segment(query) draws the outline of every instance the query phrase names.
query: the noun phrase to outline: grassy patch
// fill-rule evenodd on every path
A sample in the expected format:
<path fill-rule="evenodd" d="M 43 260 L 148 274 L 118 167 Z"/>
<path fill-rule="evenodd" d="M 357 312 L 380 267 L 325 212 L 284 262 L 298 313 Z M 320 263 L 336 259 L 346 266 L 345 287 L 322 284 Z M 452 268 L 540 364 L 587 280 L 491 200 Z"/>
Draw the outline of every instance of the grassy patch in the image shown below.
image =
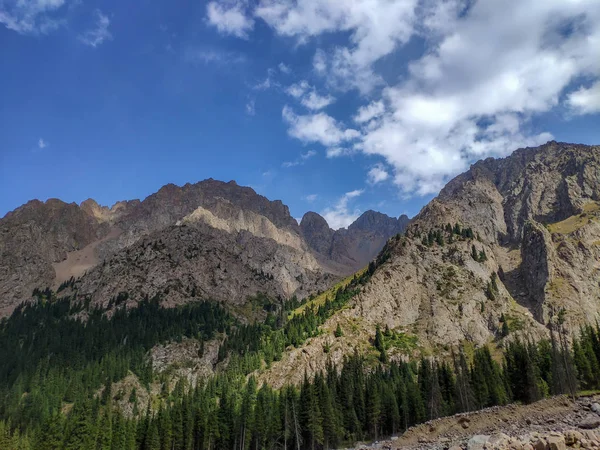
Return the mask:
<path fill-rule="evenodd" d="M 412 334 L 401 332 L 392 331 L 389 336 L 385 336 L 385 344 L 387 349 L 397 349 L 401 351 L 406 353 L 410 352 L 415 349 L 418 345 L 418 337 Z"/>
<path fill-rule="evenodd" d="M 577 394 L 578 397 L 583 397 L 594 396 L 600 394 L 600 390 L 581 390 L 583 391 L 578 391 Z"/>
<path fill-rule="evenodd" d="M 600 211 L 600 204 L 594 201 L 590 201 L 584 205 L 582 214 L 572 216 L 560 222 L 548 225 L 548 229 L 551 233 L 564 234 L 569 234 L 574 232 L 586 225 L 590 222 L 593 213 Z"/>
<path fill-rule="evenodd" d="M 509 328 L 510 332 L 516 331 L 520 331 L 524 329 L 525 327 L 525 323 L 523 319 L 522 318 L 510 315 L 505 315 L 505 319 Z"/>
<path fill-rule="evenodd" d="M 327 298 L 334 298 L 337 290 L 345 287 L 356 277 L 358 278 L 366 272 L 367 268 L 364 268 L 359 271 L 353 275 L 350 276 L 337 283 L 337 284 L 327 290 L 294 310 L 289 314 L 288 318 L 292 319 L 291 318 L 303 312 L 305 308 L 309 306 L 313 306 L 317 308 L 322 305 L 326 302 Z"/>

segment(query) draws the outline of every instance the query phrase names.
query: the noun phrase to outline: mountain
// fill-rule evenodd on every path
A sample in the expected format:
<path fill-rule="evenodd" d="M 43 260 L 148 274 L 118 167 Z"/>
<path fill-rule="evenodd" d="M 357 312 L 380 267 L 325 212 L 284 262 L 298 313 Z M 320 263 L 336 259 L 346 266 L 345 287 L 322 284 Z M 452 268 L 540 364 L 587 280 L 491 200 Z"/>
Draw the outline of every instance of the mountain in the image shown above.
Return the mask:
<path fill-rule="evenodd" d="M 77 281 L 77 294 L 99 304 L 106 304 L 121 292 L 136 292 L 129 300 L 131 305 L 143 298 L 159 295 L 167 305 L 185 301 L 193 291 L 198 296 L 241 305 L 250 297 L 261 293 L 273 298 L 301 297 L 327 288 L 341 276 L 350 274 L 376 256 L 391 235 L 402 230 L 395 221 L 380 213 L 368 212 L 357 221 L 357 226 L 334 233 L 321 217 L 320 227 L 312 235 L 301 228 L 281 201 L 270 201 L 250 188 L 239 186 L 233 180 L 227 183 L 210 179 L 182 186 L 170 184 L 143 200 L 122 201 L 109 208 L 89 199 L 78 205 L 51 199 L 46 202 L 32 201 L 5 216 L 0 222 L 0 315 L 7 315 L 21 302 L 30 298 L 33 289 L 55 288 L 72 279 Z M 327 239 L 327 249 L 314 248 L 310 242 Z"/>
<path fill-rule="evenodd" d="M 315 213 L 306 214 L 299 226 L 281 202 L 271 202 L 250 189 L 211 180 L 181 187 L 168 185 L 143 201 L 122 202 L 108 209 L 89 199 L 80 206 L 53 200 L 27 203 L 0 221 L 3 286 L 36 286 L 36 269 L 55 285 L 7 304 L 15 310 L 0 326 L 0 448 L 266 448 L 270 442 L 282 448 L 342 448 L 353 442 L 375 439 L 382 445 L 426 444 L 427 436 L 440 430 L 454 439 L 470 431 L 491 429 L 489 420 L 479 421 L 472 411 L 513 402 L 531 403 L 548 396 L 600 389 L 600 284 L 600 147 L 551 142 L 543 146 L 518 150 L 507 158 L 482 160 L 454 179 L 409 223 L 404 233 L 395 234 L 407 221 L 368 211 L 347 229 L 334 231 Z M 586 400 L 565 423 L 583 430 L 600 428 L 599 407 Z M 576 444 L 584 434 L 570 430 L 563 435 L 535 436 L 536 449 L 553 442 Z M 509 438 L 477 435 L 466 446 L 505 448 Z M 344 278 L 341 274 L 386 239 L 382 249 L 366 266 Z M 565 396 L 554 399 L 554 408 L 574 409 Z M 404 437 L 381 444 L 381 438 L 404 431 Z M 460 412 L 460 417 L 437 420 Z"/>
<path fill-rule="evenodd" d="M 600 182 L 600 147 L 550 142 L 540 147 L 520 149 L 504 159 L 488 159 L 476 163 L 467 172 L 456 177 L 412 220 L 404 236 L 390 240 L 379 256 L 368 281 L 349 306 L 330 318 L 323 327 L 323 334 L 301 348 L 293 350 L 264 375 L 264 379 L 274 385 L 300 381 L 305 369 L 312 373 L 326 367 L 327 361 L 341 362 L 343 357 L 356 349 L 368 352 L 376 326 L 387 327 L 402 336 L 401 342 L 389 351 L 392 357 L 422 353 L 447 354 L 447 349 L 467 341 L 477 346 L 518 336 L 535 339 L 547 336 L 549 328 L 557 329 L 562 324 L 575 335 L 580 325 L 600 320 Z M 344 336 L 330 343 L 329 338 L 339 324 Z M 330 345 L 327 355 L 322 350 L 324 345 Z"/>
<path fill-rule="evenodd" d="M 316 252 L 327 259 L 351 268 L 356 271 L 367 265 L 381 249 L 389 238 L 405 231 L 410 219 L 404 214 L 397 219 L 375 211 L 369 210 L 364 213 L 346 229 L 335 230 L 330 229 L 325 219 L 314 212 L 307 212 L 303 217 L 300 223 L 301 232 L 309 246 Z"/>

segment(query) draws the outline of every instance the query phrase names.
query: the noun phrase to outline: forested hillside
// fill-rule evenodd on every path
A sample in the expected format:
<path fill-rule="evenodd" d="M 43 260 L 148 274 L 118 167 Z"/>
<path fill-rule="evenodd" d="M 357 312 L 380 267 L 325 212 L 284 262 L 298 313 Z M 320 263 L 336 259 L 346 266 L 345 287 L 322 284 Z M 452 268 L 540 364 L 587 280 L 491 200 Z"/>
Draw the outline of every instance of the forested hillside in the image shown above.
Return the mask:
<path fill-rule="evenodd" d="M 283 352 L 323 332 L 319 325 L 346 305 L 369 277 L 374 266 L 318 306 L 294 300 L 276 302 L 262 297 L 262 307 L 268 314 L 263 323 L 243 324 L 217 303 L 197 301 L 175 308 L 161 308 L 158 299 L 147 299 L 129 311 L 124 307 L 128 294 L 123 293 L 111 300 L 109 313 L 50 291 L 36 292 L 36 302 L 22 306 L 0 324 L 0 449 L 166 449 L 329 448 L 352 442 L 400 432 L 410 426 L 436 417 L 515 401 L 530 402 L 552 394 L 572 393 L 577 389 L 600 388 L 600 327 L 582 328 L 580 337 L 569 347 L 559 326 L 548 340 L 535 343 L 515 340 L 494 356 L 487 345 L 473 351 L 466 347 L 453 349 L 451 359 L 427 358 L 409 362 L 389 362 L 386 351 L 395 334 L 388 329 L 373 329 L 372 353 L 348 355 L 340 367 L 329 364 L 326 371 L 305 377 L 300 386 L 286 386 L 278 391 L 257 383 L 254 373 L 281 358 Z M 193 385 L 154 372 L 147 353 L 155 344 L 191 338 L 203 343 L 217 338 L 220 343 L 216 375 Z M 133 372 L 142 388 L 131 391 L 127 400 L 132 406 L 130 415 L 118 408 L 119 392 L 112 392 L 115 383 Z M 342 331 L 337 329 L 331 339 L 341 338 Z"/>

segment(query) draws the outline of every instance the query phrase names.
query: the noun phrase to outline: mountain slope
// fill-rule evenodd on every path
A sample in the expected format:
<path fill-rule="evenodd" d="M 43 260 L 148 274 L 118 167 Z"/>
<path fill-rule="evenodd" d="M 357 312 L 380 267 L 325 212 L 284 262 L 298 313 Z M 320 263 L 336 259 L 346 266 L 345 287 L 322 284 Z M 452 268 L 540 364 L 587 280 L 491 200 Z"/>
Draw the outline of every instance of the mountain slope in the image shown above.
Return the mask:
<path fill-rule="evenodd" d="M 339 360 L 354 348 L 370 349 L 376 326 L 388 327 L 404 337 L 391 352 L 391 357 L 423 352 L 445 353 L 449 347 L 466 341 L 478 345 L 511 337 L 521 335 L 538 338 L 546 334 L 551 323 L 555 328 L 560 316 L 568 331 L 576 332 L 580 324 L 595 322 L 600 316 L 600 147 L 551 142 L 541 147 L 521 149 L 505 159 L 490 159 L 474 164 L 469 171 L 455 178 L 412 220 L 405 237 L 390 240 L 380 255 L 376 269 L 351 306 L 332 317 L 323 327 L 324 333 L 300 349 L 293 350 L 262 377 L 275 385 L 279 379 L 298 382 L 305 368 L 312 372 L 323 369 L 329 359 Z M 333 332 L 339 324 L 345 336 L 332 340 Z M 326 354 L 321 350 L 325 344 L 331 350 Z"/>

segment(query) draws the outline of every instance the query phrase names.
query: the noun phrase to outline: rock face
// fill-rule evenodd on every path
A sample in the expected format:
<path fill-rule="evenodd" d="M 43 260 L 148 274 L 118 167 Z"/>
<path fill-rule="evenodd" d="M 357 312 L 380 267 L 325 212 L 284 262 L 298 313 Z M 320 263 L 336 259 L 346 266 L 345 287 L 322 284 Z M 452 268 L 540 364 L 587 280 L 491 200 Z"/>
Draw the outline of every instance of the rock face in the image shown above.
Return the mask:
<path fill-rule="evenodd" d="M 344 265 L 327 256 L 335 234 L 321 217 L 314 213 L 306 215 L 302 230 L 281 201 L 270 201 L 249 188 L 210 179 L 194 184 L 187 184 L 181 187 L 170 184 L 143 200 L 121 201 L 109 208 L 89 199 L 78 205 L 51 199 L 44 203 L 35 200 L 6 215 L 0 222 L 0 316 L 9 314 L 18 303 L 29 298 L 34 288 L 56 287 L 72 277 L 78 280 L 79 295 L 89 296 L 95 303 L 105 303 L 122 291 L 136 294 L 129 299 L 158 295 L 167 303 L 181 303 L 194 292 L 196 297 L 211 298 L 237 305 L 244 303 L 248 296 L 264 293 L 273 298 L 305 295 L 326 288 L 340 276 L 353 273 L 356 266 L 375 256 L 394 229 L 395 220 L 373 212 L 356 226 L 355 237 L 362 250 L 360 262 L 348 256 Z"/>
<path fill-rule="evenodd" d="M 513 327 L 527 329 L 530 316 L 537 322 L 529 330 L 549 325 L 564 308 L 567 320 L 574 329 L 584 322 L 594 322 L 600 312 L 600 287 L 597 282 L 600 265 L 600 147 L 551 142 L 537 148 L 520 149 L 505 159 L 488 159 L 474 164 L 469 171 L 455 178 L 411 222 L 407 233 L 412 242 L 394 243 L 389 249 L 390 258 L 378 270 L 356 306 L 381 319 L 394 316 L 390 302 L 404 319 L 393 320 L 395 325 L 412 325 L 424 339 L 431 343 L 455 343 L 465 338 L 481 343 L 497 336 L 497 318 L 499 313 L 509 317 Z M 475 239 L 457 241 L 444 247 L 435 244 L 427 249 L 419 248 L 418 242 L 428 231 L 447 227 L 449 223 L 471 228 Z M 480 298 L 472 289 L 478 284 L 486 294 L 479 312 L 466 313 L 465 309 L 475 299 Z M 452 271 L 462 276 L 447 288 L 443 287 L 446 271 Z M 486 253 L 484 260 L 474 261 L 467 246 Z M 497 275 L 497 291 L 491 295 L 485 286 Z M 460 304 L 463 314 L 448 314 Z M 470 326 L 463 322 L 469 316 Z"/>
<path fill-rule="evenodd" d="M 326 220 L 318 214 L 314 212 L 307 212 L 303 217 L 300 223 L 300 227 L 305 240 L 312 249 L 321 254 L 326 255 L 330 252 L 332 242 L 335 232 L 329 226 Z"/>
<path fill-rule="evenodd" d="M 335 262 L 350 268 L 355 271 L 364 267 L 372 260 L 383 247 L 389 238 L 405 231 L 410 219 L 404 214 L 397 219 L 375 211 L 369 210 L 362 215 L 346 229 L 332 230 L 323 217 L 313 212 L 306 213 L 302 219 L 300 226 L 302 234 L 309 245 L 314 251 Z"/>
<path fill-rule="evenodd" d="M 286 357 L 272 368 L 275 377 L 265 376 L 269 382 L 280 376 L 296 382 L 295 374 L 322 370 L 331 354 L 353 348 L 372 348 L 371 340 L 377 324 L 413 338 L 417 343 L 410 348 L 388 351 L 390 358 L 402 358 L 419 350 L 446 353 L 449 346 L 459 345 L 466 340 L 480 346 L 493 340 L 511 339 L 519 335 L 534 339 L 546 335 L 549 326 L 557 321 L 560 312 L 568 331 L 576 333 L 582 323 L 594 324 L 600 313 L 600 147 L 551 142 L 537 148 L 520 149 L 505 159 L 488 159 L 474 164 L 469 171 L 455 178 L 412 220 L 404 236 L 389 241 L 379 257 L 379 264 L 360 294 L 353 299 L 351 306 L 339 312 L 323 326 L 325 333 Z M 339 322 L 345 335 L 331 344 L 329 355 L 320 351 Z M 509 334 L 504 336 L 502 319 L 506 321 Z M 311 355 L 308 362 L 301 354 Z"/>
<path fill-rule="evenodd" d="M 75 204 L 68 204 L 56 199 L 49 199 L 46 203 L 34 200 L 7 214 L 0 222 L 0 316 L 9 313 L 17 303 L 30 296 L 33 288 L 52 284 L 55 274 L 52 263 L 64 260 L 69 252 L 76 251 L 101 238 L 108 233 L 108 227 L 101 224 Z"/>

